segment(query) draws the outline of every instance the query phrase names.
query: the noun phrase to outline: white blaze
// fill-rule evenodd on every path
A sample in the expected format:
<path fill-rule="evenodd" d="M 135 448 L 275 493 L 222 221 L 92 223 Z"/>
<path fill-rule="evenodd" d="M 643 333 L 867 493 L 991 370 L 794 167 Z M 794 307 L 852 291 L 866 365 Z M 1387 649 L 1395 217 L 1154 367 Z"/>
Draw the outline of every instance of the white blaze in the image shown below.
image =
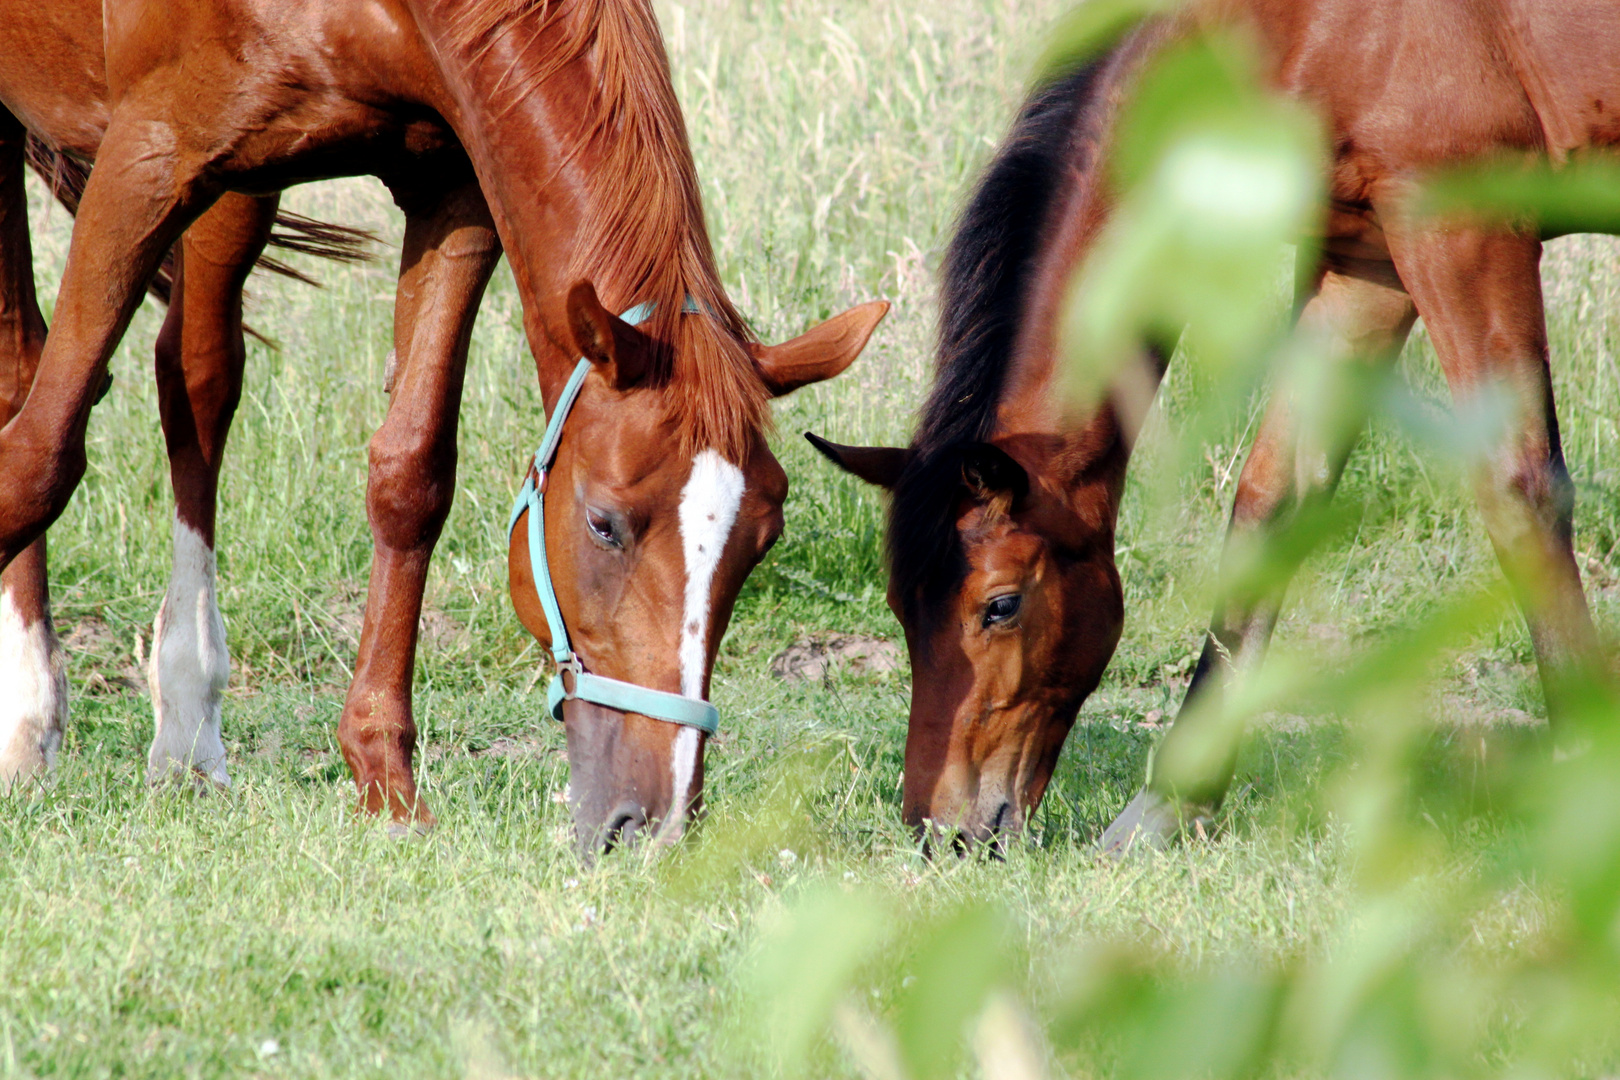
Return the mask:
<path fill-rule="evenodd" d="M 741 470 L 710 448 L 695 456 L 690 476 L 682 492 L 679 519 L 687 574 L 679 650 L 682 695 L 702 698 L 713 578 L 735 522 L 746 483 Z M 697 729 L 683 726 L 676 736 L 672 767 L 674 801 L 671 815 L 678 815 L 684 807 L 695 767 L 699 743 Z"/>
<path fill-rule="evenodd" d="M 0 791 L 8 791 L 13 785 L 41 776 L 52 768 L 62 737 L 67 711 L 66 672 L 60 647 L 46 620 L 26 621 L 8 590 L 0 591 Z"/>
<path fill-rule="evenodd" d="M 680 725 L 676 735 L 672 755 L 672 800 L 665 829 L 676 830 L 681 827 L 695 769 L 699 745 L 699 733 L 697 729 L 686 725 Z"/>
<path fill-rule="evenodd" d="M 170 777 L 201 777 L 223 786 L 229 786 L 221 729 L 221 705 L 230 670 L 224 625 L 216 602 L 217 565 L 215 553 L 198 532 L 176 517 L 173 529 L 173 566 L 169 588 L 155 620 L 148 675 L 154 710 L 155 732 L 148 759 L 148 781 L 157 782 Z"/>

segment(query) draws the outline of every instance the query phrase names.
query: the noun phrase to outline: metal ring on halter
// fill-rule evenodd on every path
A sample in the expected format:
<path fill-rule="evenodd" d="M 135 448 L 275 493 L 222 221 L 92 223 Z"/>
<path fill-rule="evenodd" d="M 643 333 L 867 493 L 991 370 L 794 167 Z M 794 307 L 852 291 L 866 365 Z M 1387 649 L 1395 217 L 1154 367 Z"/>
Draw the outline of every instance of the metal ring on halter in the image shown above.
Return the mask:
<path fill-rule="evenodd" d="M 548 710 L 555 719 L 561 720 L 563 702 L 575 699 L 697 728 L 712 735 L 718 730 L 719 710 L 706 701 L 588 673 L 578 655 L 573 651 L 559 607 L 546 555 L 543 524 L 544 502 L 550 466 L 555 457 L 562 430 L 593 362 L 581 357 L 556 401 L 531 468 L 515 501 L 508 528 L 509 536 L 527 511 L 530 563 L 535 586 L 552 638 L 552 653 L 558 669 L 547 690 Z M 619 317 L 634 325 L 644 322 L 655 311 L 652 303 L 639 303 Z M 696 313 L 701 309 L 689 296 L 683 305 L 683 313 Z"/>

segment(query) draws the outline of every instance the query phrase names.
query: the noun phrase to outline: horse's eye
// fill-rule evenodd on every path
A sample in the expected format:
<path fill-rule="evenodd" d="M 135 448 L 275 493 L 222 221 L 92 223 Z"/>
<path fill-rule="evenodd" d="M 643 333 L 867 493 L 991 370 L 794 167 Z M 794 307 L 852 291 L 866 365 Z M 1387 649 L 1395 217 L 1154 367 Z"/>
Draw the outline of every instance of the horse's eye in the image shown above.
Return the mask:
<path fill-rule="evenodd" d="M 983 624 L 986 628 L 992 625 L 1006 622 L 1016 616 L 1021 608 L 1021 596 L 1017 594 L 1004 594 L 991 600 L 986 606 L 983 618 Z"/>
<path fill-rule="evenodd" d="M 621 547 L 621 542 L 610 517 L 591 508 L 586 508 L 586 515 L 587 525 L 596 538 L 603 543 L 613 547 Z"/>

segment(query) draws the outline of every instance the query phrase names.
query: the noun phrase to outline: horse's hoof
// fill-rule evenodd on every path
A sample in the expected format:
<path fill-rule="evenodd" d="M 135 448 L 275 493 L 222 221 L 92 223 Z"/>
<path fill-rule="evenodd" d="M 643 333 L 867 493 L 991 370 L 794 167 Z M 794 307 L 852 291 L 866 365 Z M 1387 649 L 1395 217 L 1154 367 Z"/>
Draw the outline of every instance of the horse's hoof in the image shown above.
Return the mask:
<path fill-rule="evenodd" d="M 1144 787 L 1110 825 L 1099 840 L 1099 850 L 1106 856 L 1118 859 L 1136 847 L 1162 851 L 1179 834 L 1188 818 L 1183 809 L 1163 796 Z M 1207 835 L 1209 826 L 1206 822 L 1203 832 Z"/>
<path fill-rule="evenodd" d="M 147 771 L 147 785 L 153 789 L 172 789 L 186 791 L 198 796 L 229 794 L 232 785 L 222 760 L 208 765 L 169 760 L 165 762 L 149 764 Z"/>
<path fill-rule="evenodd" d="M 387 836 L 393 840 L 402 841 L 417 838 L 425 837 L 431 833 L 435 827 L 435 823 L 418 820 L 406 822 L 391 820 L 385 826 Z"/>

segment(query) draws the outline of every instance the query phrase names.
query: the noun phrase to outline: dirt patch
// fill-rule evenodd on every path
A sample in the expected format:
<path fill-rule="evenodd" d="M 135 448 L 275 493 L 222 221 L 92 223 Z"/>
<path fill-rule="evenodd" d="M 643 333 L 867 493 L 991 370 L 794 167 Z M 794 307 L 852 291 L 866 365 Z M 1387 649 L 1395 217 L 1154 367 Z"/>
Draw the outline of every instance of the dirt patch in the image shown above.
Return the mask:
<path fill-rule="evenodd" d="M 468 751 L 470 757 L 519 758 L 530 758 L 546 756 L 550 752 L 541 739 L 535 736 L 512 737 L 502 736 L 491 741 L 487 747 Z"/>
<path fill-rule="evenodd" d="M 775 676 L 791 682 L 818 680 L 828 682 L 835 670 L 851 673 L 880 673 L 900 670 L 904 664 L 902 652 L 896 644 L 878 638 L 852 635 L 836 635 L 823 639 L 806 639 L 790 646 L 771 660 L 769 670 Z"/>
<path fill-rule="evenodd" d="M 1447 694 L 1442 697 L 1436 715 L 1442 725 L 1464 728 L 1525 728 L 1546 726 L 1546 720 L 1514 707 L 1489 705 L 1473 701 L 1456 694 Z"/>
<path fill-rule="evenodd" d="M 70 660 L 94 665 L 75 691 L 91 696 L 108 695 L 143 694 L 148 692 L 145 669 L 146 650 L 149 644 L 145 633 L 137 632 L 133 643 L 123 640 L 103 618 L 94 614 L 60 622 L 56 628 L 61 643 Z M 131 643 L 135 651 L 132 656 Z"/>
<path fill-rule="evenodd" d="M 345 583 L 332 593 L 322 621 L 337 643 L 347 647 L 351 653 L 358 648 L 363 624 L 366 596 L 364 585 Z M 419 623 L 419 649 L 431 652 L 448 651 L 465 642 L 468 632 L 465 625 L 425 601 Z"/>

